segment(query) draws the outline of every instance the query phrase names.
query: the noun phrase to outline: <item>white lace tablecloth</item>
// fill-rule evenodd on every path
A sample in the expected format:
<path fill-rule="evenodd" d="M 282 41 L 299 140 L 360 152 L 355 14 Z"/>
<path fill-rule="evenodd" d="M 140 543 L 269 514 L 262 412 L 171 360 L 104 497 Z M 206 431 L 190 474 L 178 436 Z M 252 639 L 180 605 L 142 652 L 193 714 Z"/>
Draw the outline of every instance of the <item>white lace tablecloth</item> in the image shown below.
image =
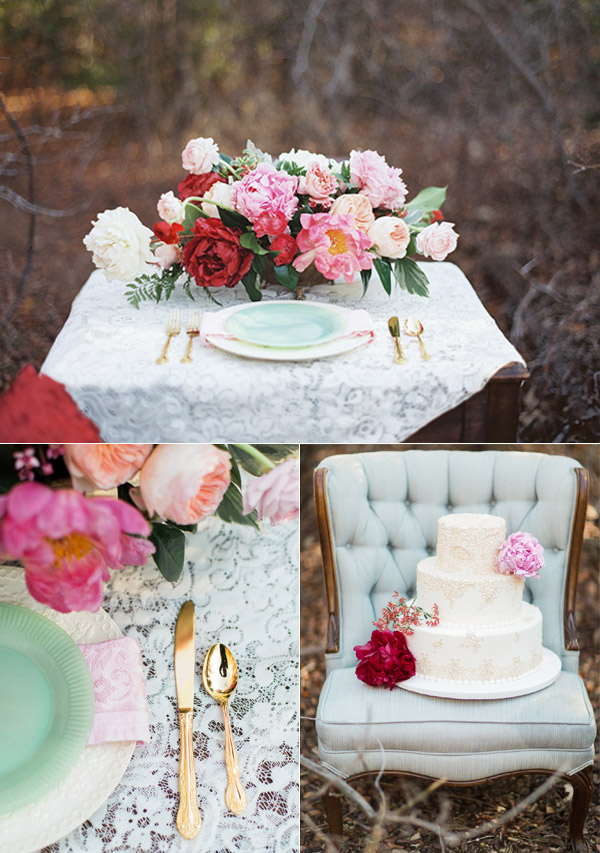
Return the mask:
<path fill-rule="evenodd" d="M 294 523 L 271 527 L 267 523 L 262 533 L 248 527 L 230 526 L 212 518 L 202 522 L 196 535 L 188 536 L 185 570 L 176 585 L 163 580 L 153 564 L 113 573 L 103 606 L 126 636 L 136 638 L 141 645 L 151 720 L 151 741 L 135 751 L 122 780 L 104 806 L 65 839 L 46 848 L 47 853 L 239 853 L 290 853 L 299 849 L 298 715 L 299 711 L 298 650 L 298 525 Z M 175 623 L 182 603 L 194 600 L 197 656 L 194 714 L 194 743 L 199 805 L 204 820 L 198 837 L 188 842 L 177 833 L 175 820 L 178 804 L 179 734 L 173 665 Z M 248 805 L 242 817 L 228 813 L 224 800 L 226 780 L 222 715 L 216 702 L 205 693 L 201 681 L 201 667 L 206 651 L 218 640 L 231 647 L 239 667 L 239 684 L 231 704 L 231 718 Z"/>
<path fill-rule="evenodd" d="M 307 299 L 369 310 L 375 325 L 375 341 L 352 352 L 315 361 L 279 362 L 247 360 L 195 342 L 192 365 L 180 364 L 187 339 L 182 334 L 171 343 L 169 364 L 157 365 L 170 308 L 183 308 L 184 325 L 188 307 L 195 306 L 204 312 L 219 310 L 202 291 L 193 304 L 182 294 L 175 294 L 168 303 L 143 303 L 138 311 L 126 303 L 123 284 L 107 282 L 100 271 L 94 272 L 74 301 L 70 315 L 41 370 L 65 385 L 83 412 L 97 424 L 105 442 L 148 441 L 160 442 L 197 441 L 350 442 L 399 442 L 482 389 L 495 372 L 508 363 L 524 361 L 486 311 L 464 274 L 453 263 L 421 263 L 430 280 L 431 298 L 419 297 L 394 288 L 390 299 L 374 276 L 363 300 L 361 283 L 315 286 L 308 291 Z M 402 335 L 402 344 L 410 363 L 401 367 L 393 362 L 393 343 L 386 328 L 389 316 L 418 316 L 426 330 L 423 337 L 432 360 L 420 360 L 417 341 Z M 224 307 L 248 301 L 243 287 L 217 291 L 216 296 Z M 290 293 L 276 287 L 266 289 L 263 298 L 294 298 Z"/>

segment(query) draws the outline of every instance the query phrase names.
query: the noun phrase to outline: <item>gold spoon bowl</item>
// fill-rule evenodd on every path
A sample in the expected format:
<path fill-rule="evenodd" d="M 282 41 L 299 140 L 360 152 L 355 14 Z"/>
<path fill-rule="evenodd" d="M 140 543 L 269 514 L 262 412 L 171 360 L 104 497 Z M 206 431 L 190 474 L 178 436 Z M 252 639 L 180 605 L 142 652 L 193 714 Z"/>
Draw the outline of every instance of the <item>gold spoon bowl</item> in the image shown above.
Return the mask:
<path fill-rule="evenodd" d="M 423 324 L 415 317 L 408 317 L 404 322 L 404 331 L 408 336 L 417 338 L 419 345 L 421 358 L 424 360 L 431 360 L 431 356 L 427 352 L 425 345 L 421 338 L 423 331 Z"/>

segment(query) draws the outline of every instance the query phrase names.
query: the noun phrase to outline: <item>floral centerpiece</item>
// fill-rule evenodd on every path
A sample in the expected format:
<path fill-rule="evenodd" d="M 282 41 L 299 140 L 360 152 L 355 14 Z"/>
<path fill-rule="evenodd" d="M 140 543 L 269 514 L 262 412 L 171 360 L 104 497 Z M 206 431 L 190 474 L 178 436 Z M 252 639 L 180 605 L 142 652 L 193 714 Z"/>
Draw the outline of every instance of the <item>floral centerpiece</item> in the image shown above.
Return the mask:
<path fill-rule="evenodd" d="M 127 299 L 137 308 L 142 300 L 168 298 L 178 284 L 193 299 L 194 285 L 211 294 L 210 288 L 233 287 L 241 281 L 252 301 L 261 300 L 260 282 L 268 279 L 295 291 L 315 274 L 327 282 L 342 278 L 350 284 L 359 273 L 366 291 L 374 269 L 388 295 L 394 283 L 411 293 L 428 296 L 428 277 L 410 256 L 416 253 L 440 262 L 456 247 L 458 236 L 452 223 L 444 221 L 440 209 L 446 197 L 446 188 L 428 187 L 409 200 L 401 169 L 390 166 L 382 155 L 372 150 L 355 150 L 342 162 L 303 150 L 284 152 L 274 159 L 249 141 L 241 156 L 233 158 L 221 152 L 212 138 L 190 139 L 182 154 L 182 166 L 189 173 L 178 185 L 177 195 L 171 190 L 162 194 L 156 207 L 161 218 L 150 231 L 127 207 L 101 212 L 84 241 L 97 267 L 103 269 L 108 279 L 125 281 Z"/>
<path fill-rule="evenodd" d="M 299 509 L 299 479 L 295 445 L 235 445 L 68 444 L 57 445 L 0 446 L 0 558 L 18 560 L 24 565 L 27 588 L 33 597 L 58 611 L 99 610 L 111 570 L 121 570 L 131 565 L 143 565 L 150 554 L 164 578 L 175 583 L 184 568 L 185 532 L 194 532 L 205 518 L 214 515 L 225 521 L 259 528 L 262 519 L 274 524 L 297 518 Z M 97 494 L 114 490 L 117 495 Z"/>

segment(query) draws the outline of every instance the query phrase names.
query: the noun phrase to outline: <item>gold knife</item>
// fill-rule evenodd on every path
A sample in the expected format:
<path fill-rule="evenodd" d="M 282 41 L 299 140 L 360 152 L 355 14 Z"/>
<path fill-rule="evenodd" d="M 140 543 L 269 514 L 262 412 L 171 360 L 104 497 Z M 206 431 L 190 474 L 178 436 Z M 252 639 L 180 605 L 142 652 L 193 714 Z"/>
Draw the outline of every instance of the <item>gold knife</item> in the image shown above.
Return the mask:
<path fill-rule="evenodd" d="M 197 802 L 196 783 L 193 744 L 193 712 L 195 656 L 194 603 L 188 600 L 180 609 L 175 631 L 175 651 L 174 655 L 176 687 L 180 729 L 180 759 L 179 782 L 180 801 L 176 821 L 177 828 L 182 836 L 187 839 L 195 837 L 200 829 L 202 821 Z"/>
<path fill-rule="evenodd" d="M 399 364 L 403 364 L 407 363 L 407 360 L 403 354 L 400 342 L 400 335 L 399 320 L 397 316 L 389 318 L 388 324 L 388 328 L 393 340 L 395 348 L 395 363 Z"/>

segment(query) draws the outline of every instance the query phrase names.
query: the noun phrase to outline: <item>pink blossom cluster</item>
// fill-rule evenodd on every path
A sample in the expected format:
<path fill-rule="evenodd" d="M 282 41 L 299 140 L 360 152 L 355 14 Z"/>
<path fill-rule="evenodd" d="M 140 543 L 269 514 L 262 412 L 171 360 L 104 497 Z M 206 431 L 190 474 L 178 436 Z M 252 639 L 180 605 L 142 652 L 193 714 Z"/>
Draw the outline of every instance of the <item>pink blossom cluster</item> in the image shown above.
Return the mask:
<path fill-rule="evenodd" d="M 364 232 L 357 228 L 353 217 L 349 215 L 320 213 L 322 214 L 302 214 L 300 218 L 302 229 L 296 238 L 300 253 L 293 262 L 294 267 L 301 272 L 313 263 L 318 271 L 331 280 L 343 276 L 348 283 L 352 282 L 357 271 L 372 268 L 373 256 L 365 251 L 372 246 L 372 241 Z"/>
<path fill-rule="evenodd" d="M 353 150 L 350 155 L 349 165 L 352 183 L 359 188 L 359 192 L 365 196 L 374 208 L 382 207 L 391 210 L 396 210 L 402 207 L 406 199 L 407 187 L 399 175 L 403 174 L 401 169 L 389 166 L 383 156 L 372 150 L 361 151 Z"/>
<path fill-rule="evenodd" d="M 524 578 L 530 577 L 535 578 L 539 577 L 539 573 L 545 564 L 543 547 L 534 536 L 526 532 L 519 531 L 510 535 L 499 549 L 496 562 L 496 570 L 502 574 L 512 574 Z"/>
<path fill-rule="evenodd" d="M 429 613 L 415 604 L 415 601 L 408 601 L 396 591 L 392 595 L 398 601 L 390 601 L 387 606 L 383 608 L 381 618 L 373 623 L 379 630 L 385 630 L 391 628 L 407 635 L 413 635 L 415 626 L 423 623 L 430 627 L 437 627 L 439 623 L 439 606 L 434 602 L 433 612 Z"/>
<path fill-rule="evenodd" d="M 284 171 L 279 171 L 273 166 L 267 163 L 261 163 L 232 186 L 231 196 L 235 209 L 250 220 L 258 237 L 279 235 L 286 231 L 289 221 L 298 208 L 298 199 L 296 195 L 298 179 Z"/>

